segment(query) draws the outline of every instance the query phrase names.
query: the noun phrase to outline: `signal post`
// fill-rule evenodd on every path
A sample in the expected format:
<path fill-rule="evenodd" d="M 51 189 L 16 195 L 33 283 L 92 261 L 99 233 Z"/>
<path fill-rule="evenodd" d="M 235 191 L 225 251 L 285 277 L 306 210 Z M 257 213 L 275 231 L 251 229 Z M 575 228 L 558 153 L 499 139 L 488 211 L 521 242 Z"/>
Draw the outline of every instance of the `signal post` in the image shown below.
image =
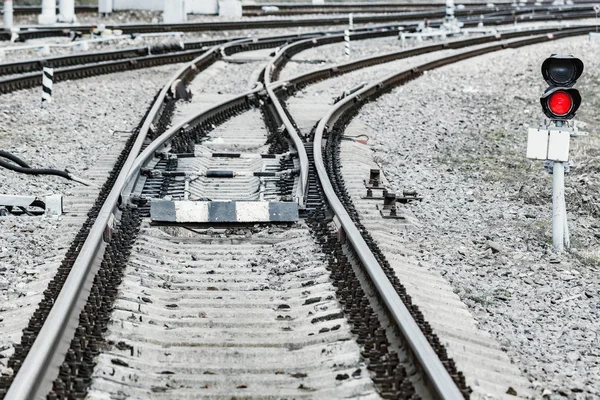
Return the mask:
<path fill-rule="evenodd" d="M 564 182 L 565 164 L 568 166 L 570 137 L 575 135 L 574 130 L 574 124 L 570 121 L 574 116 L 581 103 L 581 97 L 577 89 L 573 88 L 577 80 L 581 76 L 584 66 L 581 60 L 570 55 L 553 55 L 542 63 L 542 76 L 549 86 L 540 99 L 543 112 L 550 119 L 543 122 L 539 129 L 529 129 L 528 136 L 527 158 L 545 160 L 553 177 L 553 246 L 559 252 L 570 246 L 564 191 Z"/>

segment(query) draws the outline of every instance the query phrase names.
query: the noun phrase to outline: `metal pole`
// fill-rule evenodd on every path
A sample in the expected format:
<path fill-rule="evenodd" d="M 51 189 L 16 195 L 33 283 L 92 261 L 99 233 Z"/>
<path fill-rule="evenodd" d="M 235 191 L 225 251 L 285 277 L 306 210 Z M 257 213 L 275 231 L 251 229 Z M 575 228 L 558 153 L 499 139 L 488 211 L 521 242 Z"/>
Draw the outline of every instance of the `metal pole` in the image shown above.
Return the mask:
<path fill-rule="evenodd" d="M 13 1 L 11 0 L 4 0 L 4 16 L 3 20 L 4 24 L 4 29 L 8 30 L 12 29 L 13 25 Z"/>
<path fill-rule="evenodd" d="M 553 243 L 554 248 L 559 252 L 564 251 L 564 241 L 565 233 L 564 229 L 566 218 L 566 210 L 564 198 L 564 166 L 562 162 L 553 162 L 553 225 L 552 227 Z"/>
<path fill-rule="evenodd" d="M 564 214 L 563 212 L 564 218 L 564 225 L 563 229 L 564 233 L 564 243 L 566 250 L 570 249 L 570 240 L 568 224 L 568 220 L 566 210 L 566 202 L 564 196 L 564 190 L 563 192 L 563 197 L 562 201 L 564 206 Z"/>

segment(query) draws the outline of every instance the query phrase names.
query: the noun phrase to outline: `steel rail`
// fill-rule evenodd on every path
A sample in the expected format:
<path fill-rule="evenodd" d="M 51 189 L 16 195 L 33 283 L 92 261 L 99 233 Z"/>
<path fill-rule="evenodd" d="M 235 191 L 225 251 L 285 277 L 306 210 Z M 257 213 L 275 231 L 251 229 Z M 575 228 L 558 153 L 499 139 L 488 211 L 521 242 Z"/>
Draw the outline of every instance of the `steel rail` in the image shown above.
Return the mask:
<path fill-rule="evenodd" d="M 102 238 L 111 218 L 118 214 L 117 207 L 128 197 L 127 188 L 133 188 L 141 167 L 154 153 L 162 145 L 180 131 L 198 123 L 200 119 L 217 114 L 237 104 L 246 103 L 253 97 L 257 97 L 262 88 L 258 88 L 212 107 L 208 110 L 170 129 L 154 141 L 139 155 L 143 145 L 156 120 L 173 83 L 178 80 L 188 81 L 190 77 L 198 72 L 198 66 L 212 61 L 221 53 L 221 49 L 247 45 L 250 40 L 245 39 L 222 46 L 216 46 L 183 68 L 169 80 L 162 90 L 145 120 L 129 155 L 115 183 L 97 216 L 68 276 L 47 318 L 8 391 L 7 398 L 17 400 L 44 397 L 56 376 L 77 325 L 76 321 L 84 306 L 106 245 Z"/>
<path fill-rule="evenodd" d="M 289 57 L 290 53 L 290 44 L 281 50 L 279 55 L 273 58 L 265 67 L 264 81 L 266 90 L 271 102 L 275 108 L 280 119 L 284 126 L 285 130 L 288 134 L 297 150 L 300 166 L 300 176 L 294 197 L 301 208 L 305 208 L 305 203 L 308 190 L 309 159 L 305 148 L 303 142 L 294 126 L 287 115 L 278 97 L 271 86 L 272 80 L 272 74 L 283 56 Z M 313 38 L 304 40 L 297 42 L 298 46 L 293 47 L 295 51 L 309 47 L 343 41 L 344 35 L 332 35 L 325 38 Z M 378 33 L 363 33 L 353 32 L 351 36 L 354 40 L 366 38 L 383 37 L 383 36 L 396 35 L 395 31 L 383 30 Z M 411 26 L 410 29 L 413 29 L 417 26 Z"/>
<path fill-rule="evenodd" d="M 0 64 L 0 75 L 6 75 L 31 72 L 34 71 L 40 71 L 45 67 L 55 68 L 99 62 L 103 62 L 144 56 L 178 52 L 189 50 L 198 50 L 229 42 L 233 40 L 240 40 L 244 37 L 236 37 L 228 39 L 218 39 L 189 42 L 183 42 L 184 47 L 177 48 L 179 44 L 145 46 L 141 47 L 131 48 L 109 51 L 85 53 L 62 56 L 58 56 L 28 60 L 9 62 Z"/>
<path fill-rule="evenodd" d="M 269 74 L 265 72 L 265 84 L 268 95 L 278 114 L 284 125 L 286 131 L 296 147 L 300 164 L 300 175 L 297 188 L 294 197 L 295 201 L 298 202 L 300 208 L 304 208 L 307 194 L 308 192 L 308 185 L 309 161 L 307 153 L 302 140 L 298 134 L 295 128 L 286 114 L 278 98 L 271 87 L 270 87 Z"/>
<path fill-rule="evenodd" d="M 176 31 L 181 32 L 193 32 L 231 30 L 284 28 L 291 26 L 301 27 L 316 26 L 347 25 L 348 20 L 345 15 L 335 17 L 305 18 L 265 19 L 255 19 L 238 21 L 216 22 L 161 24 L 108 24 L 106 29 L 119 30 L 126 34 Z M 441 17 L 445 16 L 445 9 L 437 10 L 355 16 L 354 20 L 355 24 L 378 23 L 404 21 Z M 95 27 L 91 25 L 80 25 L 76 27 L 70 27 L 48 28 L 44 26 L 32 25 L 34 26 L 22 26 L 18 34 L 20 40 L 57 36 L 69 36 L 71 31 L 90 31 Z M 455 12 L 456 16 L 477 15 L 500 10 L 496 8 L 466 8 Z M 0 31 L 0 40 L 11 40 L 12 32 Z"/>
<path fill-rule="evenodd" d="M 16 15 L 21 15 L 40 14 L 42 11 L 42 7 L 38 6 L 13 6 L 13 13 Z M 84 5 L 75 5 L 74 8 L 75 13 L 98 13 L 98 6 Z M 0 6 L 0 14 L 4 14 L 4 8 Z M 56 13 L 59 14 L 59 7 L 56 7 Z"/>
<path fill-rule="evenodd" d="M 265 85 L 267 93 L 281 120 L 288 135 L 292 140 L 298 152 L 298 156 L 300 163 L 300 178 L 296 189 L 296 193 L 294 197 L 300 206 L 304 208 L 306 196 L 308 192 L 308 174 L 309 166 L 308 155 L 302 141 L 290 119 L 287 115 L 275 91 L 276 88 L 271 85 L 276 70 L 282 66 L 280 64 L 290 59 L 292 55 L 306 48 L 342 41 L 344 35 L 332 35 L 325 38 L 315 38 L 303 40 L 291 44 L 283 48 L 267 65 L 265 69 Z M 354 40 L 361 38 L 361 34 L 353 32 L 351 36 Z M 360 65 L 366 61 L 362 60 L 355 63 L 355 65 Z M 389 32 L 382 31 L 381 36 L 386 36 Z M 472 39 L 465 43 L 474 43 Z M 413 25 L 410 29 L 415 29 Z"/>
<path fill-rule="evenodd" d="M 117 213 L 117 208 L 121 201 L 121 192 L 125 186 L 130 171 L 133 167 L 147 137 L 174 82 L 178 80 L 185 81 L 197 73 L 200 66 L 211 61 L 213 54 L 219 54 L 221 46 L 214 46 L 211 50 L 180 69 L 164 86 L 145 120 L 129 155 L 115 183 L 102 207 L 60 292 L 48 316 L 28 354 L 16 375 L 7 393 L 7 399 L 16 400 L 27 400 L 45 397 L 57 375 L 78 323 L 79 314 L 83 309 L 96 273 L 99 267 L 99 261 L 107 244 L 103 240 L 103 234 L 111 218 Z M 232 46 L 237 45 L 244 40 L 228 44 Z"/>
<path fill-rule="evenodd" d="M 283 10 L 294 9 L 330 8 L 349 8 L 354 7 L 375 8 L 387 6 L 391 7 L 404 8 L 418 7 L 427 8 L 437 7 L 440 8 L 445 7 L 446 3 L 444 2 L 429 2 L 409 3 L 389 1 L 375 1 L 371 2 L 351 1 L 346 2 L 334 1 L 322 4 L 318 4 L 297 2 L 298 3 L 290 2 L 285 3 L 281 2 L 273 2 L 253 4 L 248 4 L 243 6 L 244 9 L 253 10 L 259 10 L 263 7 L 277 7 Z M 489 3 L 483 2 L 473 2 L 467 4 L 471 6 L 485 6 Z M 503 1 L 501 2 L 493 2 L 497 5 L 510 5 L 511 1 Z"/>
<path fill-rule="evenodd" d="M 205 50 L 215 45 L 224 44 L 234 41 L 246 39 L 250 37 L 234 37 L 230 38 L 211 39 L 198 41 L 190 41 L 182 43 L 185 47 L 177 49 L 178 44 L 156 45 L 102 52 L 85 53 L 79 54 L 36 59 L 10 62 L 6 63 L 0 63 L 0 76 L 13 74 L 24 73 L 35 71 L 40 71 L 45 67 L 50 67 L 54 68 L 100 62 L 112 61 L 130 58 L 135 58 L 143 56 L 169 54 L 191 50 Z M 316 31 L 292 34 L 263 37 L 256 37 L 256 39 L 263 40 L 267 38 L 274 40 L 283 39 L 298 40 L 304 38 L 342 33 L 343 31 Z M 385 25 L 376 27 L 376 29 L 395 29 L 401 26 L 393 23 L 393 25 Z M 353 32 L 365 32 L 375 30 L 370 26 L 369 28 L 357 28 Z"/>
<path fill-rule="evenodd" d="M 361 13 L 365 14 L 370 13 L 382 13 L 397 12 L 394 8 L 389 6 L 351 7 L 334 7 L 331 3 L 325 7 L 315 6 L 311 9 L 307 8 L 294 9 L 282 8 L 278 10 L 266 9 L 255 9 L 244 11 L 244 16 L 252 17 L 269 16 L 292 16 L 305 15 L 310 13 L 315 14 Z M 543 11 L 551 11 L 563 7 L 567 7 L 574 11 L 591 9 L 589 5 L 583 5 L 577 4 L 561 6 L 549 4 L 545 5 L 526 5 L 522 7 L 515 7 L 508 3 L 492 3 L 495 5 L 491 8 L 484 4 L 479 6 L 482 7 L 475 10 L 481 10 L 481 13 L 486 13 L 491 10 L 500 11 L 511 11 L 519 13 L 525 10 L 536 12 Z M 413 4 L 402 4 L 406 7 L 413 5 L 413 12 L 426 12 L 421 10 Z M 454 14 L 461 16 L 460 12 L 464 11 L 465 9 L 456 9 Z M 475 7 L 470 2 L 467 7 Z M 468 11 L 472 8 L 467 8 Z M 445 5 L 440 6 L 445 7 Z"/>
<path fill-rule="evenodd" d="M 547 27 L 525 31 L 506 32 L 472 38 L 461 39 L 440 43 L 412 48 L 390 53 L 368 57 L 310 71 L 306 73 L 302 73 L 274 83 L 272 88 L 276 91 L 285 91 L 295 90 L 317 81 L 342 75 L 359 69 L 368 67 L 379 64 L 386 63 L 422 54 L 449 49 L 459 49 L 474 45 L 505 40 L 523 36 L 528 36 L 575 30 L 580 29 L 590 31 L 595 27 L 593 24 L 579 27 Z"/>
<path fill-rule="evenodd" d="M 97 261 L 105 246 L 102 237 L 110 219 L 117 211 L 117 205 L 122 204 L 124 188 L 131 186 L 131 178 L 156 147 L 163 144 L 182 129 L 186 129 L 185 124 L 170 129 L 142 153 L 138 156 L 144 141 L 158 115 L 172 84 L 179 79 L 186 81 L 198 72 L 198 66 L 211 61 L 210 54 L 219 52 L 222 47 L 217 46 L 180 70 L 164 87 L 145 120 L 130 154 L 118 177 L 116 182 L 101 209 L 66 281 L 40 332 L 7 393 L 8 398 L 17 400 L 41 397 L 48 390 L 62 360 L 77 325 L 76 321 L 88 295 L 94 273 L 98 269 Z M 259 88 L 213 107 L 203 114 L 218 114 L 228 108 L 248 102 L 260 92 Z M 196 123 L 190 118 L 187 125 Z M 231 47 L 241 43 L 232 43 Z"/>
<path fill-rule="evenodd" d="M 433 349 L 419 328 L 365 241 L 363 237 L 338 197 L 330 181 L 324 161 L 322 149 L 325 134 L 331 130 L 340 117 L 351 110 L 355 110 L 367 101 L 391 88 L 416 78 L 427 71 L 473 57 L 508 48 L 514 48 L 564 37 L 585 34 L 592 28 L 583 28 L 520 39 L 492 45 L 479 49 L 467 51 L 434 61 L 422 64 L 417 67 L 393 74 L 374 83 L 348 96 L 332 107 L 320 121 L 316 129 L 314 140 L 314 156 L 316 170 L 329 205 L 339 220 L 347 238 L 358 255 L 366 271 L 395 323 L 399 327 L 411 350 L 420 363 L 432 390 L 440 399 L 463 399 L 464 397 L 446 370 Z"/>
<path fill-rule="evenodd" d="M 345 25 L 349 22 L 346 16 L 336 17 L 304 18 L 266 19 L 255 19 L 229 22 L 215 22 L 167 24 L 136 24 L 108 25 L 107 29 L 120 30 L 125 34 L 142 33 L 165 32 L 175 31 L 184 32 L 220 31 L 227 30 L 262 29 L 285 28 L 292 26 L 300 27 L 315 26 Z M 379 23 L 418 20 L 426 18 L 430 19 L 445 16 L 445 10 L 433 10 L 431 11 L 424 11 L 355 16 L 353 21 L 357 24 Z M 91 25 L 80 25 L 76 27 L 68 27 L 50 28 L 34 25 L 32 26 L 22 26 L 18 34 L 20 40 L 39 38 L 63 36 L 69 36 L 72 31 L 90 31 L 95 27 Z M 455 15 L 460 16 L 476 16 L 499 11 L 498 7 L 490 8 L 481 8 L 456 10 Z M 0 32 L 0 40 L 10 40 L 13 34 L 5 30 Z M 574 6 L 559 6 L 564 12 Z M 586 16 L 596 16 L 590 7 Z M 535 8 L 536 12 L 543 11 L 548 7 Z M 510 8 L 505 11 L 510 12 Z"/>
<path fill-rule="evenodd" d="M 92 64 L 87 64 L 58 69 L 54 71 L 54 81 L 58 82 L 70 79 L 77 79 L 109 73 L 121 72 L 128 70 L 152 67 L 171 63 L 188 62 L 208 51 L 199 45 L 197 50 L 186 50 L 156 55 L 150 55 Z M 322 32 L 312 33 L 304 34 L 282 35 L 281 36 L 235 39 L 239 44 L 229 47 L 236 51 L 247 51 L 260 48 L 280 46 L 293 41 L 316 35 L 326 34 Z M 36 72 L 0 79 L 0 94 L 6 93 L 41 85 L 42 75 Z M 214 43 L 221 43 L 220 40 Z"/>

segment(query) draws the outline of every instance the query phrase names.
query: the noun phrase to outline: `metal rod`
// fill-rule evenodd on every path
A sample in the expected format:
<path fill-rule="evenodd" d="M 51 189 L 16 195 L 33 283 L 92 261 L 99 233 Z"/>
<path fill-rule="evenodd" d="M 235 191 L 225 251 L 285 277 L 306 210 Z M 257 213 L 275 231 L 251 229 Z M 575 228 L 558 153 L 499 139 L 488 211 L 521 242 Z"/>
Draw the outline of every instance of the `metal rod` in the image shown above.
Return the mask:
<path fill-rule="evenodd" d="M 554 248 L 559 252 L 564 251 L 564 234 L 565 236 L 564 228 L 566 220 L 566 216 L 563 214 L 565 211 L 564 196 L 564 166 L 562 162 L 554 162 L 553 169 L 553 223 L 552 227 L 553 243 Z"/>

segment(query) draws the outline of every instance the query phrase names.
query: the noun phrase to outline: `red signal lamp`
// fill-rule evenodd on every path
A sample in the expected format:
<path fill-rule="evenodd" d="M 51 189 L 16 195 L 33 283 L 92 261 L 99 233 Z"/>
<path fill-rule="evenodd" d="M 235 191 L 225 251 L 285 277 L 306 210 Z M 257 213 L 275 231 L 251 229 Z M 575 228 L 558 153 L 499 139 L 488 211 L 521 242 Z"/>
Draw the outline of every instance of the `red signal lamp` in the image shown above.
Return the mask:
<path fill-rule="evenodd" d="M 570 95 L 563 91 L 558 91 L 550 95 L 548 99 L 548 106 L 550 111 L 554 114 L 560 116 L 566 115 L 571 110 L 573 103 L 572 99 Z"/>
<path fill-rule="evenodd" d="M 581 102 L 581 97 L 579 93 L 576 89 L 568 88 L 554 88 L 546 92 L 540 99 L 543 110 L 546 116 L 553 120 L 567 120 L 573 118 Z"/>

